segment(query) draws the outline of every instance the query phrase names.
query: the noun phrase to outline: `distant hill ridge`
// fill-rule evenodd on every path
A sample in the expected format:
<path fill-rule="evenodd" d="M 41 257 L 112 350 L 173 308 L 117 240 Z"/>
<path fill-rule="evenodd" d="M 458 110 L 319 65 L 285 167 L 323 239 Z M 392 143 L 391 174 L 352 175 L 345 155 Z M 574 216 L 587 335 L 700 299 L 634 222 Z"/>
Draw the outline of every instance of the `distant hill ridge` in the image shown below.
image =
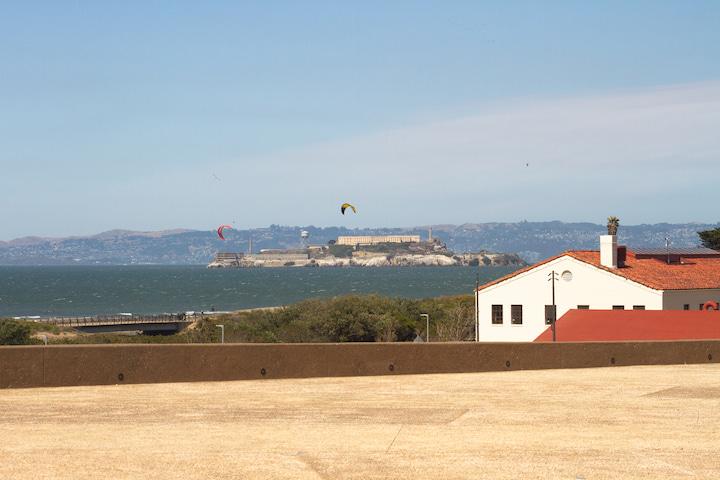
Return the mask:
<path fill-rule="evenodd" d="M 300 230 L 309 231 L 311 243 L 324 244 L 340 235 L 416 234 L 426 238 L 430 226 L 434 236 L 445 242 L 450 250 L 460 253 L 484 251 L 520 254 L 526 261 L 533 262 L 569 249 L 598 249 L 598 236 L 605 232 L 605 225 L 589 223 L 568 223 L 557 221 L 542 222 L 468 223 L 460 225 L 432 225 L 403 228 L 384 228 L 350 229 L 341 227 L 287 226 L 272 225 L 268 227 L 249 230 L 230 230 L 225 232 L 226 242 L 220 241 L 214 231 L 182 229 L 151 231 L 110 230 L 95 235 L 60 238 L 25 237 L 0 243 L 0 265 L 53 265 L 88 264 L 103 265 L 147 264 L 207 264 L 217 252 L 247 252 L 251 236 L 254 251 L 264 248 L 291 248 L 301 246 Z M 720 224 L 687 223 L 683 224 L 622 225 L 619 232 L 619 242 L 630 247 L 659 247 L 665 245 L 665 238 L 669 237 L 674 247 L 687 247 L 699 245 L 697 231 L 717 228 Z"/>
<path fill-rule="evenodd" d="M 61 242 L 74 239 L 85 239 L 92 238 L 103 239 L 136 236 L 155 238 L 182 233 L 191 232 L 197 230 L 185 229 L 176 229 L 157 231 L 138 231 L 118 229 L 114 229 L 96 234 L 84 236 L 56 237 L 44 237 L 32 236 L 22 237 L 8 241 L 0 241 L 0 247 L 7 245 L 31 245 L 49 242 Z"/>

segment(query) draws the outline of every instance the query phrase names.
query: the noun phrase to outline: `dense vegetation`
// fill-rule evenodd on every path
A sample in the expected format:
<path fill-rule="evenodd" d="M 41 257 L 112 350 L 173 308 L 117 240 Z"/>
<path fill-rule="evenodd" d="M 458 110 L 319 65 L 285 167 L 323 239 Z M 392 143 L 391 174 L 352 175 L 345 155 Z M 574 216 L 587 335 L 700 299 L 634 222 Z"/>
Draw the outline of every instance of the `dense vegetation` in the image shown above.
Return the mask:
<path fill-rule="evenodd" d="M 352 255 L 353 247 L 348 245 L 338 245 L 334 243 L 329 244 L 328 251 L 329 254 L 338 258 L 350 258 Z"/>
<path fill-rule="evenodd" d="M 474 335 L 473 297 L 469 296 L 448 297 L 420 300 L 392 298 L 373 295 L 363 296 L 343 296 L 325 300 L 308 300 L 280 309 L 245 312 L 221 317 L 214 321 L 225 324 L 226 340 L 238 342 L 362 342 L 385 341 L 412 341 L 419 335 L 425 339 L 425 323 L 420 316 L 421 312 L 429 314 L 431 321 L 430 337 L 439 340 L 471 340 Z"/>
<path fill-rule="evenodd" d="M 701 242 L 704 247 L 716 250 L 720 250 L 720 228 L 714 228 L 716 229 L 707 230 L 698 232 Z"/>
<path fill-rule="evenodd" d="M 220 331 L 218 324 L 225 325 L 225 342 L 347 342 L 412 341 L 418 336 L 426 338 L 426 322 L 420 316 L 421 312 L 429 314 L 431 341 L 450 341 L 473 340 L 474 334 L 473 296 L 444 297 L 429 299 L 414 299 L 392 298 L 375 295 L 358 296 L 342 296 L 329 299 L 312 299 L 281 308 L 250 311 L 200 319 L 181 333 L 173 335 L 77 334 L 73 331 L 62 332 L 55 327 L 44 329 L 42 325 L 26 322 L 6 321 L 13 324 L 24 326 L 27 330 L 25 334 L 14 334 L 7 337 L 16 339 L 14 344 L 27 343 L 42 343 L 30 336 L 32 331 L 50 332 L 49 343 L 210 343 L 219 341 Z M 4 337 L 0 337 L 0 343 L 9 344 Z"/>
<path fill-rule="evenodd" d="M 12 320 L 0 320 L 0 344 L 5 345 L 19 345 L 32 343 L 30 334 L 31 330 L 30 326 L 27 322 L 23 322 Z"/>
<path fill-rule="evenodd" d="M 43 336 L 48 337 L 62 333 L 61 329 L 55 325 L 39 322 L 32 322 L 0 318 L 0 345 L 15 345 L 40 344 L 44 343 Z"/>

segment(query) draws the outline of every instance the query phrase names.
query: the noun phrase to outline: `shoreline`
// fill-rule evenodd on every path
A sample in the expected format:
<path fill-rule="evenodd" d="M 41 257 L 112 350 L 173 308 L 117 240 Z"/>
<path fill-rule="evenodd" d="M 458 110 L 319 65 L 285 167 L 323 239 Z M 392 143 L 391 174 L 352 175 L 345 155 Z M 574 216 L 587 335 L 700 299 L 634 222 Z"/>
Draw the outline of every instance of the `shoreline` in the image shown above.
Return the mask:
<path fill-rule="evenodd" d="M 215 272 L 200 266 L 89 268 L 41 268 L 13 269 L 0 277 L 0 318 L 22 317 L 31 320 L 53 317 L 117 316 L 124 312 L 139 315 L 154 315 L 166 313 L 219 311 L 237 312 L 276 308 L 311 299 L 351 295 L 375 294 L 388 297 L 415 299 L 471 294 L 478 276 L 481 283 L 493 280 L 514 271 L 515 267 L 447 268 L 435 267 L 357 268 L 280 268 L 230 269 Z"/>
<path fill-rule="evenodd" d="M 313 257 L 308 254 L 292 253 L 264 253 L 256 254 L 218 253 L 212 261 L 206 267 L 210 269 L 283 268 L 372 268 L 433 267 L 469 267 L 473 268 L 494 267 L 513 267 L 520 268 L 528 264 L 516 254 L 496 253 L 485 252 L 456 254 L 452 253 L 411 253 L 365 252 L 360 251 L 345 257 L 339 257 L 332 255 L 325 255 Z"/>
<path fill-rule="evenodd" d="M 282 304 L 284 305 L 255 307 L 232 310 L 212 311 L 191 311 L 167 313 L 137 313 L 109 314 L 73 315 L 53 315 L 45 316 L 39 315 L 13 316 L 0 316 L 0 320 L 9 319 L 13 320 L 30 321 L 41 323 L 46 323 L 58 319 L 74 319 L 78 318 L 99 319 L 111 317 L 127 316 L 128 319 L 143 317 L 161 317 L 169 315 L 176 315 L 183 314 L 195 318 L 212 317 L 224 315 L 230 315 L 263 311 L 272 311 L 287 308 L 290 304 Z"/>
<path fill-rule="evenodd" d="M 358 297 L 377 296 L 383 298 L 390 298 L 420 300 L 427 300 L 467 296 L 471 297 L 473 293 L 461 294 L 447 294 L 434 296 L 418 297 L 411 297 L 381 294 L 379 293 L 345 293 L 326 297 L 311 297 L 286 304 L 245 308 L 229 310 L 199 311 L 143 313 L 107 314 L 104 313 L 85 315 L 0 315 L 0 320 L 12 320 L 42 323 L 53 323 L 52 320 L 63 319 L 80 319 L 84 318 L 93 319 L 99 319 L 111 317 L 116 317 L 125 315 L 129 319 L 141 317 L 163 317 L 169 315 L 174 315 L 183 314 L 192 318 L 217 317 L 224 315 L 234 315 L 266 311 L 277 311 L 308 300 L 327 300 L 337 297 Z"/>

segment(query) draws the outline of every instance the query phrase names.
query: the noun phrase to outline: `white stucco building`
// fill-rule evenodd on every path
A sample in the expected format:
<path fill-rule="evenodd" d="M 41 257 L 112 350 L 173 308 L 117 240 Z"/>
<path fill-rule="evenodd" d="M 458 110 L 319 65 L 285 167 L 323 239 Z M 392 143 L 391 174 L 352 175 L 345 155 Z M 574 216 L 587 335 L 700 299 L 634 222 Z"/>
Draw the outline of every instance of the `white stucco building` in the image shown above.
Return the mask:
<path fill-rule="evenodd" d="M 720 252 L 707 249 L 676 249 L 668 251 L 664 249 L 628 251 L 625 247 L 618 247 L 615 236 L 606 235 L 601 238 L 599 251 L 568 251 L 479 287 L 476 293 L 478 341 L 532 341 L 540 335 L 551 322 L 553 306 L 552 279 L 554 271 L 555 304 L 557 319 L 571 309 L 595 309 L 699 310 L 706 301 L 720 301 Z"/>

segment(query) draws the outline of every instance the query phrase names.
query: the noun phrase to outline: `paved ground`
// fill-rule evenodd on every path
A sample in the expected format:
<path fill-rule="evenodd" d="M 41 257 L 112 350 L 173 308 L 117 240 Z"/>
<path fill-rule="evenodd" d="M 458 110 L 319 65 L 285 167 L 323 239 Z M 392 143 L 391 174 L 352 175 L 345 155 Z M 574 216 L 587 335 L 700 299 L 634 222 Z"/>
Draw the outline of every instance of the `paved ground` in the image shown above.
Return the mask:
<path fill-rule="evenodd" d="M 331 379 L 243 381 L 239 382 L 0 390 L 0 478 L 15 479 L 257 478 L 344 479 L 404 478 L 506 478 L 601 479 L 720 478 L 720 364 L 710 365 L 616 368 Z"/>

